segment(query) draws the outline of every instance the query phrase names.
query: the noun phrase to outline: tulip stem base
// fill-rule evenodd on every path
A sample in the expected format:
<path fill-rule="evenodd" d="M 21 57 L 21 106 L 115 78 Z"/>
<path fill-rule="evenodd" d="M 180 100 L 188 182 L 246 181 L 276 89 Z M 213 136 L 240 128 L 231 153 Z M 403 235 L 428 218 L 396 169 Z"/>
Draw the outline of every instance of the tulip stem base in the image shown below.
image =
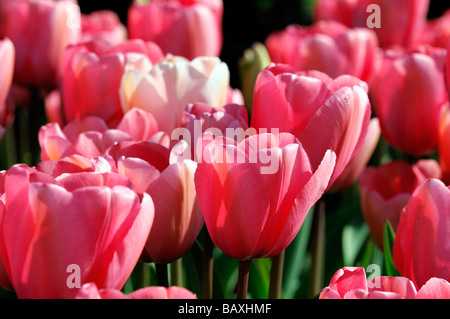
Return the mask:
<path fill-rule="evenodd" d="M 238 275 L 237 290 L 236 298 L 239 299 L 247 299 L 248 283 L 250 266 L 251 260 L 240 260 L 239 263 Z"/>
<path fill-rule="evenodd" d="M 282 287 L 283 271 L 285 255 L 284 249 L 281 253 L 273 257 L 272 258 L 272 262 L 270 274 L 270 278 L 268 298 L 271 299 L 280 299 L 281 297 Z"/>
<path fill-rule="evenodd" d="M 311 238 L 312 242 L 311 252 L 312 258 L 309 287 L 309 298 L 316 298 L 320 292 L 323 287 L 324 273 L 324 261 L 325 255 L 324 251 L 325 247 L 325 207 L 326 203 L 324 198 L 321 198 L 316 204 L 314 208 L 313 214 L 312 234 Z"/>
<path fill-rule="evenodd" d="M 183 286 L 183 262 L 182 257 L 181 257 L 176 260 L 170 264 L 171 284 L 171 286 L 179 286 L 179 287 Z"/>

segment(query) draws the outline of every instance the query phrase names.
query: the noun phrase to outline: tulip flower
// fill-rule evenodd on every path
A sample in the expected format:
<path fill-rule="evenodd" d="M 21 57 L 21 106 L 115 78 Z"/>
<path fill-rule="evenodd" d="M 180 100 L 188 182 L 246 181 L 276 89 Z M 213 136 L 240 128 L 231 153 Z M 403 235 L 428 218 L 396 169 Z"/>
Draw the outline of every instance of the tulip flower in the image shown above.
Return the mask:
<path fill-rule="evenodd" d="M 7 101 L 8 95 L 11 88 L 13 77 L 14 71 L 14 67 L 15 51 L 13 43 L 9 39 L 5 39 L 0 41 L 0 61 L 2 61 L 2 66 L 0 70 L 0 140 L 4 132 L 6 127 L 11 123 L 13 116 L 13 112 L 11 109 L 11 105 Z"/>
<path fill-rule="evenodd" d="M 190 60 L 200 56 L 219 56 L 222 48 L 223 39 L 222 30 L 223 4 L 222 0 L 152 0 L 145 4 L 134 1 L 129 10 L 128 15 L 128 25 L 129 37 L 133 39 L 136 38 L 154 42 L 158 44 L 165 54 L 170 54 L 184 57 Z"/>
<path fill-rule="evenodd" d="M 184 58 L 169 56 L 143 71 L 130 66 L 124 74 L 120 88 L 123 109 L 139 108 L 150 112 L 156 119 L 159 129 L 169 134 L 180 125 L 185 109 L 188 104 L 197 102 L 209 104 L 213 107 L 222 107 L 227 104 L 227 97 L 230 88 L 229 81 L 230 76 L 228 66 L 217 57 L 200 57 L 190 61 Z"/>
<path fill-rule="evenodd" d="M 22 299 L 47 299 L 74 298 L 83 283 L 94 282 L 99 288 L 121 289 L 131 273 L 140 256 L 152 224 L 154 209 L 151 198 L 145 194 L 141 199 L 131 188 L 130 182 L 123 176 L 113 173 L 92 173 L 64 174 L 55 178 L 23 165 L 16 165 L 9 169 L 4 180 L 5 195 L 3 213 L 0 217 L 0 255 L 9 278 L 18 297 Z"/>
<path fill-rule="evenodd" d="M 144 42 L 140 40 L 128 41 L 112 47 L 102 41 L 97 40 L 68 47 L 65 52 L 62 79 L 62 109 L 60 114 L 64 114 L 64 118 L 66 123 L 84 116 L 98 116 L 104 119 L 109 126 L 114 126 L 118 124 L 124 113 L 121 104 L 119 92 L 120 85 L 126 66 L 127 62 L 152 64 L 160 60 L 163 56 L 159 48 L 153 43 Z M 51 115 L 52 118 L 58 118 L 62 115 Z"/>
<path fill-rule="evenodd" d="M 329 286 L 325 287 L 320 294 L 319 299 L 448 299 L 450 296 L 450 283 L 443 279 L 439 278 L 432 278 L 417 291 L 412 281 L 405 277 L 396 277 L 380 276 L 367 279 L 364 268 L 360 267 L 343 267 L 334 274 L 330 282 Z"/>
<path fill-rule="evenodd" d="M 82 33 L 80 42 L 86 42 L 96 40 L 104 40 L 112 46 L 117 45 L 127 40 L 127 28 L 121 22 L 118 16 L 114 11 L 108 10 L 98 10 L 100 11 L 95 11 L 89 14 L 81 14 L 81 23 Z"/>
<path fill-rule="evenodd" d="M 323 159 L 317 169 L 312 166 L 309 155 L 296 138 L 287 132 L 278 134 L 259 134 L 248 137 L 239 143 L 223 137 L 213 139 L 203 150 L 203 160 L 198 164 L 195 176 L 195 187 L 208 231 L 213 243 L 228 256 L 242 261 L 275 256 L 284 250 L 298 233 L 309 210 L 320 197 L 328 185 L 335 163 L 335 153 L 329 150 L 322 154 Z"/>
<path fill-rule="evenodd" d="M 386 51 L 383 59 L 382 66 L 371 90 L 371 94 L 374 110 L 379 119 L 383 136 L 390 145 L 405 153 L 415 156 L 425 155 L 436 150 L 438 142 L 439 128 L 439 119 L 442 108 L 449 103 L 444 79 L 445 49 L 435 48 L 420 48 L 414 51 L 392 50 Z"/>
<path fill-rule="evenodd" d="M 297 71 L 302 71 L 315 70 L 323 72 L 334 78 L 345 74 L 354 76 L 370 84 L 375 74 L 376 60 L 376 50 L 378 46 L 377 37 L 373 30 L 365 28 L 359 28 L 351 29 L 340 23 L 333 21 L 320 21 L 308 27 L 296 25 L 290 25 L 283 30 L 271 33 L 267 38 L 265 44 L 272 62 L 277 63 L 289 64 Z"/>
<path fill-rule="evenodd" d="M 393 259 L 396 267 L 401 275 L 411 279 L 417 287 L 422 287 L 430 278 L 437 277 L 450 281 L 450 262 L 448 250 L 448 246 L 450 235 L 449 221 L 450 213 L 450 190 L 439 179 L 427 179 L 415 190 L 407 204 L 402 211 L 393 246 Z"/>
<path fill-rule="evenodd" d="M 65 0 L 57 1 L 45 0 L 27 1 L 5 0 L 0 3 L 0 37 L 8 37 L 14 44 L 16 51 L 14 81 L 21 85 L 32 86 L 40 88 L 51 88 L 57 84 L 62 65 L 64 52 L 67 46 L 78 42 L 80 38 L 80 11 L 76 0 Z"/>
<path fill-rule="evenodd" d="M 133 109 L 126 113 L 115 129 L 110 129 L 101 118 L 93 116 L 88 116 L 71 122 L 62 129 L 58 123 L 50 123 L 41 127 L 39 133 L 39 141 L 41 148 L 41 160 L 57 160 L 70 155 L 76 154 L 88 157 L 101 156 L 107 152 L 108 148 L 121 141 L 142 141 L 151 139 L 152 135 L 158 131 L 157 125 L 152 115 L 147 112 L 137 109 Z"/>
<path fill-rule="evenodd" d="M 442 179 L 446 184 L 450 184 L 450 151 L 448 143 L 450 136 L 450 108 L 446 107 L 441 111 L 439 130 L 439 137 L 438 148 L 439 162 L 442 169 L 442 175 L 443 173 Z"/>
<path fill-rule="evenodd" d="M 421 160 L 415 164 L 409 164 L 403 161 L 396 160 L 386 163 L 378 167 L 374 167 L 370 166 L 364 169 L 359 178 L 360 197 L 362 213 L 369 228 L 372 237 L 379 248 L 383 250 L 383 228 L 385 223 L 389 221 L 394 231 L 397 229 L 402 209 L 407 203 L 415 189 L 424 181 L 428 178 L 440 178 L 441 174 L 441 170 L 438 163 L 433 160 Z"/>
<path fill-rule="evenodd" d="M 314 21 L 327 20 L 333 20 L 343 23 L 351 28 L 365 27 L 369 28 L 368 21 L 373 22 L 371 19 L 378 20 L 373 29 L 377 36 L 379 43 L 382 48 L 387 48 L 397 46 L 408 47 L 412 47 L 417 44 L 420 39 L 420 35 L 426 23 L 430 0 L 322 0 L 318 0 L 315 5 L 314 10 Z M 375 5 L 377 6 L 375 10 L 368 6 Z"/>
<path fill-rule="evenodd" d="M 322 72 L 295 72 L 293 68 L 287 65 L 279 64 L 272 64 L 260 73 L 255 84 L 254 100 L 251 119 L 251 126 L 257 130 L 264 129 L 277 129 L 282 132 L 290 132 L 299 139 L 309 156 L 313 167 L 317 167 L 327 149 L 331 149 L 336 153 L 337 161 L 333 175 L 330 182 L 330 187 L 343 171 L 348 163 L 363 143 L 366 136 L 371 114 L 371 109 L 367 91 L 367 84 L 352 76 L 342 76 L 334 80 Z"/>
<path fill-rule="evenodd" d="M 157 286 L 141 288 L 127 295 L 116 289 L 100 289 L 93 283 L 87 283 L 82 286 L 75 299 L 197 299 L 197 296 L 186 288 L 174 286 L 168 287 L 161 287 Z"/>
<path fill-rule="evenodd" d="M 149 142 L 132 143 L 123 142 L 110 149 L 110 153 L 117 162 L 118 172 L 129 178 L 138 194 L 148 193 L 152 198 L 155 208 L 155 216 L 152 229 L 149 234 L 142 257 L 144 261 L 168 264 L 183 256 L 192 246 L 204 224 L 203 218 L 195 191 L 194 176 L 197 164 L 193 161 L 180 159 L 175 151 L 171 151 L 155 143 Z"/>
<path fill-rule="evenodd" d="M 443 15 L 437 18 L 427 21 L 426 25 L 422 32 L 421 39 L 420 43 L 430 45 L 436 47 L 447 48 L 448 43 L 450 39 L 450 10 L 446 10 Z"/>

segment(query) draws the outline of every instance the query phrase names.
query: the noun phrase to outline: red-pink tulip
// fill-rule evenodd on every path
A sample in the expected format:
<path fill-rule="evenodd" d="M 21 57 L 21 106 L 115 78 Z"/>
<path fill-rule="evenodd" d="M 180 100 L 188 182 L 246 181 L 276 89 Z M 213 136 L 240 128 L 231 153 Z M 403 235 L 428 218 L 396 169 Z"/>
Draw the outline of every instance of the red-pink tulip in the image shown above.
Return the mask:
<path fill-rule="evenodd" d="M 0 217 L 0 254 L 6 271 L 16 293 L 19 298 L 74 298 L 82 284 L 94 281 L 99 288 L 121 289 L 131 273 L 140 256 L 152 224 L 154 209 L 151 198 L 145 194 L 141 199 L 131 188 L 129 180 L 119 174 L 111 173 L 91 173 L 63 174 L 55 178 L 23 165 L 16 165 L 9 169 L 4 180 L 4 206 L 3 213 Z"/>
<path fill-rule="evenodd" d="M 446 48 L 449 42 L 450 38 L 450 10 L 446 10 L 443 15 L 437 18 L 428 21 L 422 32 L 421 37 L 421 43 L 426 44 L 437 47 Z"/>
<path fill-rule="evenodd" d="M 97 40 L 68 47 L 65 51 L 61 93 L 62 97 L 62 113 L 66 123 L 84 116 L 94 115 L 103 118 L 110 127 L 118 124 L 124 113 L 121 103 L 119 90 L 127 61 L 143 60 L 150 64 L 160 60 L 163 56 L 159 48 L 153 43 L 140 40 L 130 40 L 113 47 L 102 41 Z"/>
<path fill-rule="evenodd" d="M 396 232 L 393 249 L 393 257 L 395 265 L 401 275 L 411 279 L 418 288 L 424 285 L 430 278 L 437 277 L 450 281 L 450 258 L 449 250 L 450 228 L 450 189 L 437 179 L 428 179 L 417 188 L 404 208 L 401 214 L 398 228 Z"/>
<path fill-rule="evenodd" d="M 98 10 L 100 11 L 95 11 L 89 14 L 81 14 L 81 23 L 82 33 L 80 42 L 85 42 L 95 40 L 104 40 L 112 46 L 119 44 L 127 40 L 127 30 L 126 26 L 122 24 L 116 12 L 109 10 Z"/>
<path fill-rule="evenodd" d="M 370 166 L 364 169 L 359 178 L 360 197 L 362 212 L 371 234 L 378 247 L 382 249 L 383 245 L 383 230 L 385 222 L 389 221 L 394 230 L 398 227 L 401 211 L 408 201 L 415 189 L 424 181 L 428 178 L 439 178 L 441 175 L 440 164 L 433 160 L 421 160 L 417 163 L 412 165 L 402 161 L 392 161 L 377 167 Z"/>
<path fill-rule="evenodd" d="M 444 279 L 438 278 L 433 277 L 426 282 L 426 284 L 421 287 L 416 296 L 416 299 L 450 299 L 450 283 Z"/>
<path fill-rule="evenodd" d="M 417 292 L 415 286 L 408 278 L 381 276 L 367 280 L 364 268 L 360 267 L 343 267 L 334 273 L 329 285 L 322 290 L 318 299 L 415 299 Z"/>
<path fill-rule="evenodd" d="M 208 231 L 214 244 L 228 256 L 241 260 L 275 256 L 286 248 L 298 233 L 309 210 L 321 196 L 328 185 L 335 163 L 335 153 L 329 150 L 322 154 L 322 161 L 316 170 L 311 163 L 309 155 L 295 137 L 287 132 L 278 134 L 259 134 L 248 137 L 239 143 L 223 137 L 216 138 L 204 147 L 202 161 L 198 164 L 195 176 L 195 187 Z"/>
<path fill-rule="evenodd" d="M 57 160 L 70 155 L 76 154 L 88 157 L 101 156 L 107 152 L 108 148 L 122 141 L 141 141 L 148 140 L 158 131 L 156 122 L 151 114 L 138 109 L 133 109 L 126 113 L 119 124 L 115 129 L 110 129 L 101 118 L 93 116 L 88 116 L 71 122 L 62 129 L 58 123 L 50 123 L 41 127 L 39 133 L 39 143 L 41 147 L 41 160 Z"/>
<path fill-rule="evenodd" d="M 7 100 L 12 83 L 14 71 L 15 49 L 13 43 L 9 39 L 0 40 L 0 60 L 2 64 L 0 71 L 0 139 L 1 139 L 6 127 L 11 123 L 13 117 L 13 113 L 11 108 L 11 104 L 6 102 Z"/>
<path fill-rule="evenodd" d="M 450 147 L 449 143 L 450 135 L 450 107 L 446 107 L 442 110 L 440 118 L 439 135 L 438 150 L 440 167 L 442 168 L 442 175 L 443 173 L 442 179 L 446 184 L 450 184 Z"/>
<path fill-rule="evenodd" d="M 366 28 L 359 28 L 351 29 L 340 23 L 335 21 L 320 21 L 308 27 L 296 25 L 290 25 L 283 30 L 271 33 L 266 40 L 265 45 L 273 63 L 282 63 L 292 65 L 296 71 L 302 71 L 315 70 L 323 72 L 334 78 L 345 74 L 354 76 L 370 84 L 375 74 L 376 51 L 378 44 L 376 35 L 373 31 Z"/>
<path fill-rule="evenodd" d="M 172 152 L 158 144 L 150 142 L 135 143 L 123 142 L 110 149 L 117 162 L 118 172 L 129 178 L 138 194 L 147 193 L 152 197 L 155 208 L 155 216 L 152 229 L 149 234 L 142 256 L 143 260 L 161 263 L 170 263 L 183 256 L 192 246 L 204 224 L 202 213 L 196 195 L 194 181 L 194 175 L 196 168 L 196 163 L 191 160 L 178 160 L 178 155 L 173 150 Z"/>
<path fill-rule="evenodd" d="M 378 27 L 373 28 L 377 35 L 381 47 L 386 48 L 396 46 L 411 47 L 417 44 L 420 39 L 420 34 L 426 23 L 427 16 L 430 0 L 318 0 L 315 5 L 314 12 L 314 20 L 334 20 L 343 23 L 352 28 L 359 27 L 370 27 L 367 22 L 379 22 Z M 369 5 L 377 5 L 375 10 Z"/>
<path fill-rule="evenodd" d="M 145 4 L 134 2 L 129 9 L 128 18 L 128 28 L 130 38 L 137 38 L 155 42 L 160 46 L 165 54 L 171 54 L 185 57 L 190 60 L 200 56 L 219 56 L 222 48 L 223 37 L 222 31 L 223 4 L 222 0 L 153 0 Z"/>
<path fill-rule="evenodd" d="M 63 0 L 59 1 L 47 0 L 26 1 L 20 0 L 2 0 L 0 4 L 0 37 L 9 37 L 16 47 L 15 71 L 14 78 L 16 82 L 22 85 L 29 85 L 37 87 L 52 87 L 56 85 L 61 69 L 64 51 L 67 46 L 79 41 L 81 29 L 80 24 L 80 11 L 76 0 Z"/>
<path fill-rule="evenodd" d="M 443 107 L 448 104 L 448 97 L 445 86 L 444 75 L 444 67 L 446 54 L 445 49 L 435 48 L 421 48 L 413 51 L 393 50 L 386 51 L 383 59 L 382 66 L 371 90 L 371 94 L 374 110 L 379 119 L 383 136 L 389 144 L 405 153 L 418 156 L 432 152 L 436 149 L 438 142 L 440 113 Z"/>
<path fill-rule="evenodd" d="M 75 299 L 197 299 L 197 296 L 186 288 L 174 286 L 166 287 L 155 286 L 138 289 L 127 295 L 116 289 L 100 289 L 93 283 L 87 283 L 82 286 Z"/>
<path fill-rule="evenodd" d="M 270 130 L 277 129 L 282 132 L 289 132 L 298 137 L 309 156 L 313 167 L 317 167 L 327 149 L 331 149 L 336 153 L 337 159 L 336 167 L 330 182 L 330 187 L 343 171 L 348 163 L 363 143 L 365 139 L 371 115 L 371 109 L 367 92 L 368 88 L 365 82 L 350 76 L 341 76 L 334 80 L 322 72 L 295 72 L 291 66 L 280 64 L 271 64 L 258 75 L 255 85 L 252 114 L 250 125 L 258 130 L 265 129 Z"/>

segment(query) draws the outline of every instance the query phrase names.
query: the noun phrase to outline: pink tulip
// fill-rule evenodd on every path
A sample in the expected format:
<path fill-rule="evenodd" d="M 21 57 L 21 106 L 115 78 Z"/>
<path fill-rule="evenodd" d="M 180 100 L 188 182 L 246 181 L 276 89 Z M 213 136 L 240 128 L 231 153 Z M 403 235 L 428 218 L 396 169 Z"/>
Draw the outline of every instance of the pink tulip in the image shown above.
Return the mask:
<path fill-rule="evenodd" d="M 7 102 L 8 95 L 11 88 L 13 78 L 14 70 L 15 49 L 13 43 L 8 39 L 0 40 L 0 60 L 2 64 L 0 71 L 0 140 L 4 133 L 5 129 L 11 122 L 13 118 L 13 111 L 11 108 L 11 104 Z"/>
<path fill-rule="evenodd" d="M 450 138 L 450 107 L 446 107 L 442 110 L 440 118 L 439 135 L 438 150 L 440 167 L 442 168 L 442 175 L 443 173 L 442 179 L 446 184 L 450 184 L 450 148 L 448 142 Z"/>
<path fill-rule="evenodd" d="M 407 204 L 402 211 L 394 242 L 393 251 L 393 257 L 395 265 L 401 275 L 410 278 L 418 288 L 424 285 L 430 278 L 437 277 L 450 281 L 450 263 L 448 247 L 450 232 L 450 200 L 450 190 L 439 179 L 429 179 L 424 182 L 415 190 Z"/>
<path fill-rule="evenodd" d="M 416 164 L 412 165 L 402 161 L 394 161 L 386 163 L 378 167 L 368 166 L 361 174 L 359 180 L 360 196 L 362 212 L 371 234 L 378 247 L 382 249 L 383 245 L 383 230 L 385 222 L 389 221 L 394 230 L 398 227 L 401 211 L 407 203 L 415 189 L 424 181 L 428 178 L 439 178 L 441 174 L 439 163 L 433 160 L 421 160 Z"/>
<path fill-rule="evenodd" d="M 230 76 L 228 66 L 217 57 L 202 57 L 196 58 L 191 61 L 181 57 L 167 56 L 165 59 L 147 68 L 135 68 L 133 65 L 129 65 L 123 77 L 120 89 L 123 109 L 139 108 L 150 112 L 157 121 L 159 129 L 170 135 L 174 129 L 180 126 L 185 109 L 188 104 L 197 102 L 209 104 L 213 107 L 223 107 L 227 102 L 230 87 L 229 82 Z"/>
<path fill-rule="evenodd" d="M 376 17 L 380 23 L 379 27 L 373 28 L 378 38 L 381 47 L 386 48 L 396 46 L 411 47 L 417 44 L 420 39 L 420 34 L 426 23 L 427 16 L 430 0 L 318 0 L 315 5 L 314 12 L 314 21 L 325 20 L 333 20 L 343 23 L 351 28 L 360 27 L 368 27 L 368 19 L 372 22 L 372 14 L 380 14 Z M 379 9 L 376 13 L 368 6 L 377 5 Z"/>
<path fill-rule="evenodd" d="M 360 267 L 343 267 L 334 273 L 329 285 L 322 290 L 318 299 L 415 299 L 417 292 L 415 286 L 408 278 L 400 277 L 392 277 L 382 276 L 367 280 L 364 268 Z"/>
<path fill-rule="evenodd" d="M 131 273 L 140 256 L 152 224 L 154 209 L 151 198 L 145 194 L 141 199 L 131 188 L 130 182 L 123 176 L 113 173 L 91 173 L 63 174 L 55 178 L 23 165 L 17 165 L 9 169 L 4 180 L 4 206 L 3 213 L 0 217 L 0 254 L 9 278 L 18 297 L 26 299 L 31 298 L 74 298 L 83 283 L 94 282 L 100 288 L 121 289 Z"/>
<path fill-rule="evenodd" d="M 124 113 L 121 103 L 119 92 L 120 85 L 127 61 L 143 60 L 150 64 L 159 60 L 163 57 L 159 48 L 154 43 L 144 42 L 140 40 L 131 40 L 112 47 L 99 40 L 92 42 L 84 43 L 69 47 L 65 52 L 62 79 L 62 113 L 66 123 L 84 116 L 94 115 L 103 118 L 110 127 L 118 124 Z"/>
<path fill-rule="evenodd" d="M 190 60 L 200 56 L 219 56 L 222 48 L 223 39 L 222 30 L 223 4 L 222 0 L 153 0 L 145 4 L 137 2 L 133 2 L 128 13 L 128 28 L 130 38 L 138 38 L 157 43 L 162 49 L 165 54 L 170 54 L 184 57 Z"/>
<path fill-rule="evenodd" d="M 148 193 L 152 198 L 155 208 L 155 216 L 152 229 L 149 234 L 142 256 L 143 260 L 161 263 L 170 263 L 183 256 L 192 246 L 204 224 L 202 213 L 196 195 L 194 181 L 194 175 L 196 168 L 196 163 L 191 160 L 178 160 L 177 154 L 155 143 L 149 142 L 132 143 L 123 142 L 110 149 L 112 157 L 117 160 L 118 172 L 129 178 L 138 194 Z"/>
<path fill-rule="evenodd" d="M 315 70 L 323 72 L 334 78 L 346 74 L 354 76 L 370 84 L 375 74 L 375 61 L 376 51 L 378 44 L 376 35 L 373 31 L 366 28 L 359 28 L 351 29 L 340 23 L 333 21 L 320 21 L 308 27 L 296 25 L 290 25 L 283 30 L 271 33 L 266 40 L 265 44 L 271 59 L 274 63 L 280 63 L 292 65 L 296 71 L 302 71 Z"/>
<path fill-rule="evenodd" d="M 57 160 L 70 155 L 76 154 L 88 157 L 101 156 L 105 154 L 110 147 L 121 141 L 141 141 L 150 139 L 158 130 L 157 125 L 152 115 L 144 111 L 137 109 L 133 109 L 126 113 L 115 129 L 110 129 L 101 118 L 93 116 L 88 116 L 71 122 L 62 129 L 58 123 L 50 123 L 41 127 L 39 133 L 39 141 L 41 148 L 41 160 Z"/>
<path fill-rule="evenodd" d="M 450 299 L 450 283 L 443 279 L 434 277 L 430 279 L 421 287 L 416 296 L 416 299 Z"/>
<path fill-rule="evenodd" d="M 443 15 L 437 18 L 428 21 L 422 32 L 421 39 L 421 43 L 426 44 L 437 47 L 446 48 L 450 39 L 450 10 L 446 10 Z"/>
<path fill-rule="evenodd" d="M 118 15 L 114 11 L 108 10 L 98 10 L 100 11 L 95 11 L 89 14 L 81 14 L 81 23 L 82 33 L 80 42 L 85 42 L 95 40 L 104 40 L 112 46 L 117 45 L 127 40 L 127 27 L 121 23 Z"/>
<path fill-rule="evenodd" d="M 52 87 L 56 85 L 60 73 L 65 48 L 70 44 L 78 42 L 80 37 L 80 11 L 76 0 L 63 0 L 59 1 L 47 0 L 26 1 L 20 0 L 3 0 L 0 5 L 0 37 L 9 37 L 14 44 L 16 52 L 14 80 L 21 85 L 29 85 L 37 87 Z"/>
<path fill-rule="evenodd" d="M 337 191 L 342 191 L 346 189 L 351 186 L 354 182 L 358 180 L 361 173 L 365 169 L 377 146 L 381 135 L 381 131 L 378 118 L 372 118 L 369 123 L 366 137 L 362 146 L 357 150 L 352 158 L 347 165 L 345 169 L 338 179 L 333 183 L 332 190 Z"/>
<path fill-rule="evenodd" d="M 276 129 L 282 132 L 289 132 L 298 137 L 308 154 L 313 167 L 317 167 L 327 149 L 331 149 L 336 153 L 337 159 L 336 167 L 330 182 L 330 187 L 344 170 L 348 163 L 363 143 L 366 136 L 371 114 L 371 109 L 367 91 L 367 84 L 352 76 L 341 76 L 334 80 L 322 72 L 302 72 L 296 73 L 291 66 L 280 64 L 271 64 L 259 74 L 255 84 L 251 124 L 256 130 L 272 130 Z"/>
<path fill-rule="evenodd" d="M 445 49 L 435 48 L 421 48 L 414 51 L 388 50 L 385 54 L 382 65 L 371 91 L 371 95 L 375 112 L 379 118 L 382 134 L 389 144 L 405 153 L 415 156 L 420 156 L 434 151 L 438 143 L 440 113 L 443 107 L 448 104 L 448 96 L 446 91 L 444 79 Z"/>
<path fill-rule="evenodd" d="M 328 185 L 335 163 L 335 153 L 328 150 L 321 155 L 323 159 L 317 169 L 311 164 L 309 154 L 292 134 L 281 133 L 279 134 L 261 134 L 250 136 L 238 144 L 231 139 L 221 137 L 214 139 L 204 148 L 202 161 L 198 164 L 195 176 L 195 187 L 208 231 L 214 244 L 228 256 L 241 260 L 276 256 L 287 247 L 299 231 L 310 208 L 321 196 Z"/>
<path fill-rule="evenodd" d="M 127 295 L 116 289 L 100 289 L 93 283 L 87 283 L 82 286 L 75 299 L 197 299 L 197 296 L 186 288 L 174 286 L 168 287 L 160 287 L 158 286 L 141 288 Z"/>

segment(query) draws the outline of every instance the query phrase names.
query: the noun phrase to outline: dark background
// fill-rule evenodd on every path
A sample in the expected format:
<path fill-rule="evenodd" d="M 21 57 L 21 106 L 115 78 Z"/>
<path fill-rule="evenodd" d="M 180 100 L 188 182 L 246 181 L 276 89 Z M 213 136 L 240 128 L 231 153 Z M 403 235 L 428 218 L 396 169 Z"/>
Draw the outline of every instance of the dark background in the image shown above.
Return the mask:
<path fill-rule="evenodd" d="M 231 83 L 232 87 L 239 87 L 239 82 L 237 64 L 238 59 L 241 57 L 245 49 L 249 48 L 255 41 L 264 42 L 268 34 L 276 30 L 282 29 L 288 25 L 293 23 L 307 25 L 311 23 L 310 8 L 314 0 L 224 0 L 224 9 L 223 26 L 224 44 L 220 58 L 229 65 L 231 76 Z M 107 9 L 115 11 L 119 16 L 123 24 L 127 25 L 127 12 L 133 0 L 121 0 L 117 1 L 97 0 L 78 0 L 82 12 L 87 13 L 98 10 Z M 450 1 L 436 0 L 430 0 L 430 7 L 428 17 L 431 19 L 440 16 L 446 9 L 450 8 Z"/>

